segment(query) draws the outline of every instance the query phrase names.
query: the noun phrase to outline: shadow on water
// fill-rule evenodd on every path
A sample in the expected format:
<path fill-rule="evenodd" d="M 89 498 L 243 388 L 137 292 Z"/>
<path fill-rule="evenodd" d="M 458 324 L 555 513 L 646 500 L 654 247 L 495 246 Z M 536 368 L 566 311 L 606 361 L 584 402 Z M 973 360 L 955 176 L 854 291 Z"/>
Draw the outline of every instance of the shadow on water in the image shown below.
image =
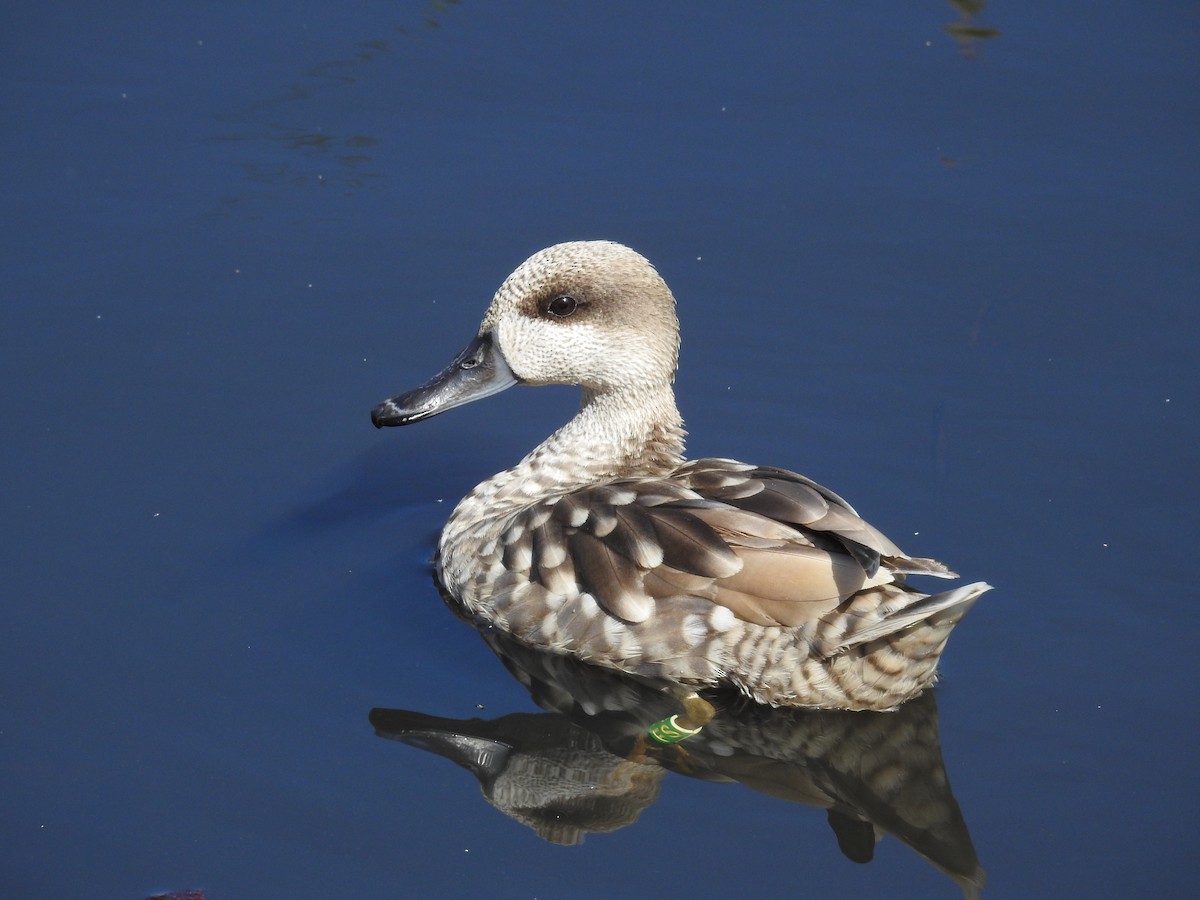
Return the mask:
<path fill-rule="evenodd" d="M 330 477 L 327 485 L 313 489 L 313 496 L 296 505 L 271 524 L 271 531 L 318 534 L 341 529 L 395 514 L 399 509 L 448 500 L 455 502 L 485 475 L 482 469 L 475 473 L 470 466 L 478 461 L 456 436 L 432 437 L 425 446 L 428 452 L 399 459 L 393 447 L 379 445 L 363 452 L 349 465 Z"/>
<path fill-rule="evenodd" d="M 673 697 L 629 678 L 591 667 L 568 657 L 535 651 L 494 630 L 483 628 L 481 634 L 512 675 L 524 685 L 544 714 L 515 713 L 492 719 L 450 719 L 409 710 L 376 708 L 369 715 L 377 734 L 446 757 L 476 775 L 487 802 L 557 845 L 579 845 L 590 832 L 612 832 L 631 825 L 656 801 L 668 771 L 711 782 L 738 783 L 769 796 L 824 809 L 841 852 L 854 863 L 870 863 L 876 843 L 887 833 L 904 843 L 953 880 L 967 897 L 979 897 L 985 878 L 962 815 L 950 787 L 941 755 L 936 700 L 930 691 L 892 713 L 774 709 L 737 700 L 716 701 L 718 716 L 683 745 L 661 746 L 644 740 L 649 725 L 680 710 Z"/>

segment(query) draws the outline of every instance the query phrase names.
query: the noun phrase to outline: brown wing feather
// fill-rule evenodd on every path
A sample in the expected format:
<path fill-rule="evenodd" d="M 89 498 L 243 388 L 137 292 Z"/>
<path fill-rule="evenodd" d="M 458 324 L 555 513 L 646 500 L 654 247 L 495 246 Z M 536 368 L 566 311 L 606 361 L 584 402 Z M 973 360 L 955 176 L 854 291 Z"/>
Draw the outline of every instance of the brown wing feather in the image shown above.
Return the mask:
<path fill-rule="evenodd" d="M 716 531 L 686 509 L 679 509 L 669 506 L 651 507 L 651 516 L 664 556 L 664 563 L 683 571 L 715 578 L 727 576 L 737 572 L 741 566 L 738 556 Z"/>
<path fill-rule="evenodd" d="M 606 537 L 609 544 L 615 551 L 631 560 L 643 569 L 650 570 L 662 564 L 664 556 L 652 518 L 642 506 L 636 503 L 631 503 L 627 505 L 613 508 L 617 524 Z"/>
<path fill-rule="evenodd" d="M 715 579 L 684 572 L 665 565 L 661 565 L 645 573 L 644 588 L 649 595 L 657 599 L 687 596 L 713 600 L 716 592 Z"/>
<path fill-rule="evenodd" d="M 777 520 L 798 525 L 826 535 L 841 544 L 846 553 L 854 557 L 870 575 L 874 575 L 883 559 L 908 559 L 907 555 L 893 542 L 859 516 L 850 504 L 835 493 L 806 477 L 786 470 L 770 467 L 754 467 L 726 460 L 703 459 L 682 467 L 677 474 L 685 477 L 701 494 Z M 918 567 L 923 574 L 941 574 L 936 567 Z M 749 484 L 762 484 L 761 490 L 753 491 L 748 488 Z M 744 480 L 747 486 L 738 487 L 737 478 Z"/>
<path fill-rule="evenodd" d="M 722 602 L 723 591 L 733 591 L 760 599 L 762 611 L 779 624 L 789 626 L 800 625 L 833 609 L 849 596 L 866 586 L 893 580 L 889 574 L 882 574 L 870 579 L 853 558 L 818 548 L 794 545 L 781 549 L 763 549 L 749 548 L 739 551 L 743 564 L 742 571 L 718 582 L 717 602 Z"/>
<path fill-rule="evenodd" d="M 592 595 L 599 605 L 612 615 L 626 622 L 636 623 L 645 621 L 653 612 L 654 601 L 645 591 L 643 585 L 644 571 L 632 561 L 607 544 L 603 539 L 593 536 L 582 529 L 570 535 L 568 542 L 580 587 Z"/>
<path fill-rule="evenodd" d="M 765 625 L 797 626 L 829 612 L 858 590 L 895 580 L 898 573 L 949 574 L 945 567 L 931 560 L 912 559 L 861 518 L 840 497 L 797 473 L 723 460 L 706 459 L 687 464 L 666 479 L 629 479 L 575 491 L 520 513 L 504 537 L 504 562 L 524 567 L 530 580 L 563 597 L 586 591 L 609 614 L 628 623 L 644 622 L 655 614 L 657 604 L 684 597 L 708 600 L 728 608 L 741 619 Z"/>

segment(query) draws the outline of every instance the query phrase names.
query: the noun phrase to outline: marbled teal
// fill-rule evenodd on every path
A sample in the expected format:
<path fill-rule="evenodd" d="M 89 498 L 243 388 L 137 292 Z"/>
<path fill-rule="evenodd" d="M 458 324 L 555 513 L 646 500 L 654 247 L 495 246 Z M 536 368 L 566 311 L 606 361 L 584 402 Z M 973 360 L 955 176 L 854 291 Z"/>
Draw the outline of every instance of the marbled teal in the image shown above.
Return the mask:
<path fill-rule="evenodd" d="M 890 710 L 932 685 L 948 633 L 989 586 L 981 581 L 929 596 L 905 584 L 906 575 L 958 577 L 936 560 L 910 557 L 830 490 L 790 470 L 713 458 L 684 461 L 684 428 L 672 387 L 677 365 L 679 334 L 673 295 L 652 265 L 638 253 L 615 242 L 591 241 L 558 244 L 534 254 L 500 285 L 472 342 L 435 379 L 372 410 L 375 426 L 410 424 L 517 384 L 569 384 L 582 386 L 579 413 L 514 466 L 482 482 L 459 503 L 440 535 L 437 572 L 446 591 L 468 613 L 528 644 L 687 691 L 732 687 L 757 702 L 787 706 Z"/>

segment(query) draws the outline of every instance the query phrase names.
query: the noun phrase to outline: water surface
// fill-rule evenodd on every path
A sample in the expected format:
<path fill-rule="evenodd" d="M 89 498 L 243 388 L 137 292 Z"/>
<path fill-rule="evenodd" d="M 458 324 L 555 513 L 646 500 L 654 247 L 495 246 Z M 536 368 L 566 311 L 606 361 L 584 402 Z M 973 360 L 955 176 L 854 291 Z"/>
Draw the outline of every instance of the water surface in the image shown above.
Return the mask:
<path fill-rule="evenodd" d="M 700 896 L 846 893 L 895 897 L 959 896 L 959 886 L 888 829 L 877 846 L 848 824 L 849 856 L 825 810 L 749 786 L 660 771 L 656 797 L 629 823 L 564 848 L 489 805 L 472 775 L 435 754 L 376 737 L 370 710 L 402 710 L 459 722 L 545 713 L 478 636 L 445 609 L 427 575 L 435 536 L 455 500 L 482 478 L 514 461 L 573 411 L 570 389 L 517 390 L 402 432 L 375 433 L 367 418 L 372 404 L 433 374 L 470 338 L 495 286 L 534 249 L 569 238 L 619 239 L 651 257 L 678 296 L 684 341 L 678 390 L 693 453 L 795 468 L 831 486 L 904 547 L 996 585 L 952 635 L 936 697 L 936 748 L 991 897 L 1182 895 L 1199 873 L 1186 843 L 1197 802 L 1193 666 L 1198 613 L 1187 565 L 1198 528 L 1196 372 L 1200 14 L 1193 3 L 992 4 L 965 21 L 959 4 L 643 4 L 313 3 L 303 5 L 30 4 L 7 12 L 0 78 L 6 127 L 0 344 L 6 623 L 0 634 L 1 763 L 7 784 L 0 822 L 0 888 L 11 897 L 130 897 L 197 887 L 216 897 L 657 895 L 666 883 Z M 601 754 L 621 742 L 560 717 L 545 727 Z"/>

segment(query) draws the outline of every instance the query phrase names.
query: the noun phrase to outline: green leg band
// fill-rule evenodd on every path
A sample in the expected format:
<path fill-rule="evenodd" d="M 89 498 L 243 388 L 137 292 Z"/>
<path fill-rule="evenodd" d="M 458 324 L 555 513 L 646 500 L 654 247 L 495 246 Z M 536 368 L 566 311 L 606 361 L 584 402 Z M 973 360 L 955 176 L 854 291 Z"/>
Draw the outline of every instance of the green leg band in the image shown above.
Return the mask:
<path fill-rule="evenodd" d="M 662 744 L 676 744 L 698 733 L 703 727 L 689 728 L 679 724 L 677 714 L 654 723 L 648 729 L 649 736 L 654 740 Z"/>

